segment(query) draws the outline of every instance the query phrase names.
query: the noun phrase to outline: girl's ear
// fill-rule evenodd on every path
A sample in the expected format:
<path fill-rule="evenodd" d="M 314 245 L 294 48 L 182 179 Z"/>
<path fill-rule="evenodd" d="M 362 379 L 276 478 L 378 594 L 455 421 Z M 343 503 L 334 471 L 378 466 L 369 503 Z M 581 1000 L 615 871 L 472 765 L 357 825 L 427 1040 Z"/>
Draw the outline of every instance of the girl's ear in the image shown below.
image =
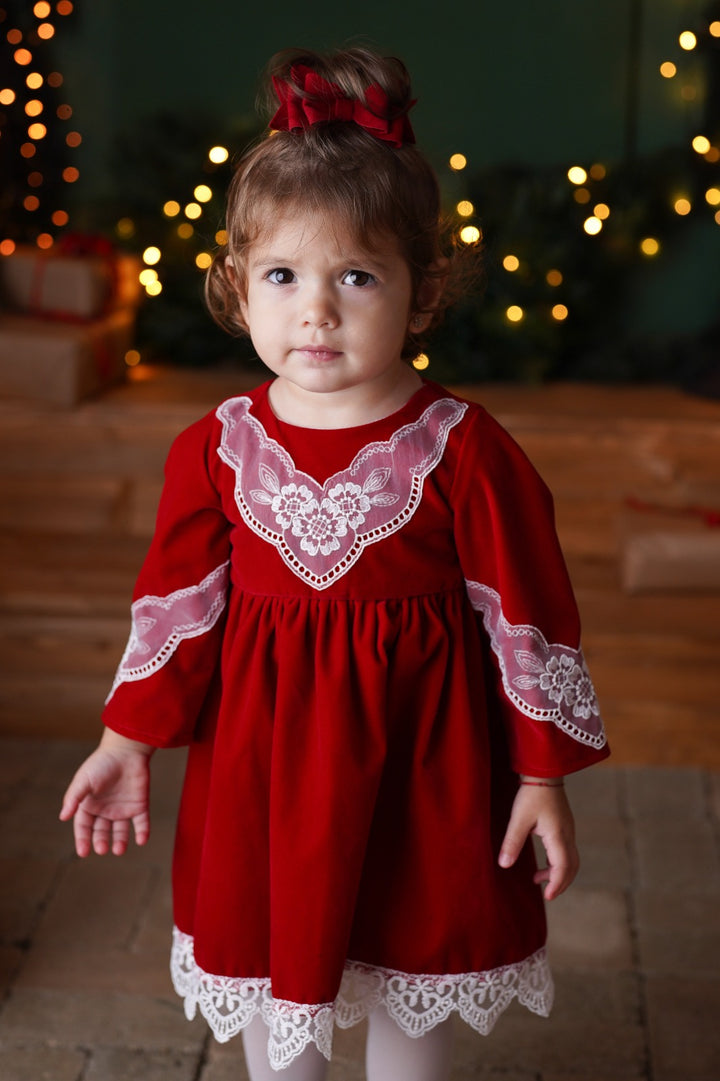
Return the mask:
<path fill-rule="evenodd" d="M 427 272 L 417 291 L 415 307 L 410 320 L 409 329 L 412 334 L 424 333 L 430 325 L 445 288 L 450 266 L 449 260 L 443 257 L 429 267 Z"/>
<path fill-rule="evenodd" d="M 243 323 L 248 327 L 248 310 L 246 293 L 231 256 L 226 256 L 225 261 L 225 269 L 227 278 L 237 295 Z"/>

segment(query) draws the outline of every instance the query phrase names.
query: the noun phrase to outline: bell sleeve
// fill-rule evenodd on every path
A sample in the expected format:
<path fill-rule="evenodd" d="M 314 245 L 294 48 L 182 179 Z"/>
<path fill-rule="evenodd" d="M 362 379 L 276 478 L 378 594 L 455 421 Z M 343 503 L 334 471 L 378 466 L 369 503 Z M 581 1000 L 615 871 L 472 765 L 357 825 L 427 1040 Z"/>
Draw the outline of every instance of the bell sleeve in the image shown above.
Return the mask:
<path fill-rule="evenodd" d="M 503 718 L 511 766 L 518 773 L 542 777 L 561 776 L 602 760 L 609 754 L 597 699 L 581 648 L 578 610 L 555 529 L 553 500 L 547 487 L 514 439 L 480 407 L 472 411 L 458 458 L 452 492 L 455 540 L 468 595 L 489 649 L 489 709 Z"/>
<path fill-rule="evenodd" d="M 218 668 L 229 580 L 230 528 L 212 473 L 216 465 L 216 420 L 210 415 L 184 431 L 173 443 L 165 467 L 165 479 L 153 539 L 134 588 L 129 639 L 103 712 L 103 724 L 123 735 L 159 748 L 189 744 Z"/>

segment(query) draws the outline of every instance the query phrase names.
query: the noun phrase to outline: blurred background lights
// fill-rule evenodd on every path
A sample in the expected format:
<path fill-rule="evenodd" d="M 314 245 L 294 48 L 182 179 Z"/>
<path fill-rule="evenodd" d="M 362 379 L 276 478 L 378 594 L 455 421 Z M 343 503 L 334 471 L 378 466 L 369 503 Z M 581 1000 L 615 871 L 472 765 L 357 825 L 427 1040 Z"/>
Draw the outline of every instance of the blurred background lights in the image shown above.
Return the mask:
<path fill-rule="evenodd" d="M 208 154 L 209 160 L 214 164 L 222 164 L 228 160 L 229 152 L 225 147 L 220 146 L 216 146 L 211 148 Z"/>
<path fill-rule="evenodd" d="M 163 206 L 163 214 L 169 218 L 177 216 L 180 213 L 181 207 L 178 201 L 172 200 L 167 200 Z"/>
<path fill-rule="evenodd" d="M 568 308 L 563 304 L 555 304 L 551 311 L 552 317 L 557 321 L 564 321 L 569 316 Z"/>
<path fill-rule="evenodd" d="M 607 168 L 601 163 L 594 163 L 589 170 L 590 177 L 595 180 L 601 180 L 605 178 L 607 174 Z"/>
<path fill-rule="evenodd" d="M 28 128 L 28 136 L 34 140 L 39 140 L 45 137 L 47 130 L 46 126 L 41 123 L 37 122 L 32 124 Z"/>
<path fill-rule="evenodd" d="M 602 221 L 606 220 L 610 214 L 610 209 L 608 205 L 604 203 L 599 203 L 594 208 L 593 212 L 595 217 L 599 218 Z"/>
<path fill-rule="evenodd" d="M 122 239 L 128 239 L 135 235 L 136 229 L 134 221 L 128 217 L 123 217 L 117 221 L 115 228 L 116 234 Z"/>
<path fill-rule="evenodd" d="M 587 181 L 588 177 L 587 171 L 583 168 L 579 166 L 573 166 L 568 169 L 567 175 L 570 182 L 576 185 L 582 185 Z"/>
<path fill-rule="evenodd" d="M 520 263 L 518 257 L 512 254 L 507 254 L 503 260 L 503 265 L 504 269 L 510 272 L 514 272 L 518 270 Z"/>
<path fill-rule="evenodd" d="M 475 226 L 468 225 L 463 227 L 460 231 L 459 236 L 463 243 L 470 245 L 479 242 L 481 235 L 480 230 Z"/>
<path fill-rule="evenodd" d="M 9 88 L 0 89 L 0 105 L 8 106 L 14 103 L 16 96 L 15 92 Z"/>
<path fill-rule="evenodd" d="M 686 216 L 691 212 L 692 206 L 691 202 L 687 197 L 681 196 L 674 199 L 673 207 L 676 213 L 681 216 Z"/>
<path fill-rule="evenodd" d="M 429 357 L 424 353 L 419 353 L 412 362 L 414 368 L 420 371 L 425 370 L 429 367 L 430 363 Z"/>
<path fill-rule="evenodd" d="M 44 80 L 41 74 L 37 72 L 30 72 L 26 79 L 26 84 L 30 90 L 38 90 L 43 84 Z"/>
<path fill-rule="evenodd" d="M 196 186 L 193 193 L 195 199 L 200 203 L 204 203 L 210 201 L 212 198 L 212 191 L 208 185 L 201 184 Z"/>
<path fill-rule="evenodd" d="M 148 246 L 142 254 L 143 262 L 150 266 L 157 264 L 161 258 L 161 252 L 159 248 L 155 246 Z"/>
<path fill-rule="evenodd" d="M 183 222 L 177 226 L 177 234 L 180 238 L 185 240 L 191 238 L 194 233 L 194 227 L 188 222 Z"/>
<path fill-rule="evenodd" d="M 660 250 L 660 245 L 657 239 L 653 237 L 645 237 L 640 243 L 640 249 L 644 255 L 653 257 L 658 254 Z"/>
<path fill-rule="evenodd" d="M 127 366 L 132 367 L 137 366 L 141 361 L 141 355 L 139 351 L 135 349 L 131 349 L 126 352 L 124 359 Z"/>
<path fill-rule="evenodd" d="M 54 240 L 52 236 L 48 233 L 42 233 L 36 238 L 36 243 L 39 248 L 46 250 L 52 247 Z"/>
<path fill-rule="evenodd" d="M 589 203 L 591 196 L 590 192 L 587 188 L 579 187 L 574 191 L 573 196 L 574 200 L 579 204 L 583 205 Z"/>
<path fill-rule="evenodd" d="M 215 241 L 219 246 L 223 246 L 227 244 L 228 240 L 228 235 L 227 230 L 221 229 L 216 232 L 215 237 Z"/>
<path fill-rule="evenodd" d="M 25 66 L 30 64 L 32 60 L 32 54 L 28 49 L 20 48 L 14 54 L 14 58 L 16 63 L 22 66 Z"/>
<path fill-rule="evenodd" d="M 75 167 L 68 167 L 63 170 L 62 176 L 66 183 L 73 183 L 77 181 L 80 175 L 79 170 Z"/>
<path fill-rule="evenodd" d="M 592 215 L 585 220 L 583 227 L 585 232 L 590 235 L 597 235 L 602 230 L 603 226 L 601 219 L 594 215 Z"/>
<path fill-rule="evenodd" d="M 162 284 L 158 280 L 148 283 L 145 287 L 147 295 L 152 296 L 158 296 L 162 291 Z"/>
<path fill-rule="evenodd" d="M 455 153 L 450 157 L 449 162 L 450 168 L 454 171 L 462 171 L 467 165 L 467 160 L 466 156 L 460 153 Z"/>
<path fill-rule="evenodd" d="M 680 45 L 683 50 L 690 51 L 696 47 L 697 43 L 697 36 L 691 31 L 683 31 L 679 36 L 678 40 Z"/>
<path fill-rule="evenodd" d="M 563 281 L 563 275 L 558 269 L 550 269 L 546 275 L 546 282 L 552 287 L 557 287 L 561 285 Z"/>
<path fill-rule="evenodd" d="M 186 217 L 192 220 L 198 219 L 202 214 L 202 208 L 198 202 L 190 202 L 185 206 L 184 211 Z"/>
<path fill-rule="evenodd" d="M 30 99 L 25 105 L 25 113 L 29 116 L 39 116 L 43 111 L 43 103 L 37 99 Z"/>
<path fill-rule="evenodd" d="M 42 23 L 37 29 L 38 37 L 44 40 L 49 40 L 55 35 L 55 29 L 53 25 L 49 23 Z"/>
<path fill-rule="evenodd" d="M 0 242 L 0 255 L 8 256 L 14 253 L 16 249 L 16 245 L 14 241 L 10 239 L 6 239 Z"/>
<path fill-rule="evenodd" d="M 461 200 L 457 205 L 456 209 L 459 216 L 468 217 L 474 213 L 474 205 L 468 200 Z"/>
<path fill-rule="evenodd" d="M 51 14 L 51 4 L 45 0 L 39 0 L 41 1 L 34 4 L 33 12 L 35 16 L 40 19 L 45 19 Z"/>
<path fill-rule="evenodd" d="M 196 266 L 202 270 L 207 270 L 212 263 L 212 256 L 206 252 L 199 252 L 195 259 Z"/>
<path fill-rule="evenodd" d="M 692 148 L 699 154 L 706 154 L 711 148 L 710 140 L 705 135 L 696 135 L 692 141 Z"/>
<path fill-rule="evenodd" d="M 522 321 L 525 313 L 520 305 L 511 305 L 506 310 L 506 318 L 512 323 L 518 323 Z"/>
<path fill-rule="evenodd" d="M 677 67 L 672 61 L 665 61 L 660 66 L 660 72 L 663 77 L 667 79 L 673 78 L 677 73 Z"/>
<path fill-rule="evenodd" d="M 148 267 L 141 271 L 138 277 L 139 282 L 144 286 L 146 286 L 151 283 L 158 280 L 158 273 L 154 268 Z"/>
<path fill-rule="evenodd" d="M 720 38 L 720 19 L 715 21 L 711 22 L 708 28 L 709 32 L 712 36 Z"/>
<path fill-rule="evenodd" d="M 715 206 L 720 205 L 720 188 L 712 187 L 705 192 L 705 198 L 709 205 Z"/>

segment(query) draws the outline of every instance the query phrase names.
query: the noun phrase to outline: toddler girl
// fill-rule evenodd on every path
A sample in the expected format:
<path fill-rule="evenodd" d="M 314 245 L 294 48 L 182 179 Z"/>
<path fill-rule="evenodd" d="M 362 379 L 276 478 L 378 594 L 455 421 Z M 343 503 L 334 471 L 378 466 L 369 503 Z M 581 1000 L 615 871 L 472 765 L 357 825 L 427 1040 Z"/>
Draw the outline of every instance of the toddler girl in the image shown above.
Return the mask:
<path fill-rule="evenodd" d="M 562 776 L 606 757 L 605 737 L 580 647 L 577 612 L 554 530 L 551 496 L 519 448 L 484 410 L 421 378 L 409 363 L 452 294 L 460 255 L 442 247 L 437 180 L 415 145 L 407 112 L 414 102 L 402 63 L 353 48 L 327 57 L 298 51 L 278 55 L 270 67 L 277 107 L 269 135 L 242 158 L 229 191 L 226 246 L 217 254 L 206 284 L 210 310 L 223 326 L 248 333 L 273 379 L 250 393 L 230 399 L 181 434 L 170 451 L 155 535 L 136 587 L 131 635 L 104 712 L 105 735 L 69 786 L 60 817 L 73 820 L 78 854 L 126 851 L 131 822 L 139 845 L 147 841 L 149 760 L 154 748 L 190 745 L 174 855 L 173 981 L 191 1018 L 198 1007 L 221 1042 L 242 1031 L 251 1078 L 321 1079 L 330 1055 L 333 1028 L 369 1018 L 367 1065 L 370 1081 L 440 1081 L 449 1074 L 451 1015 L 486 1034 L 513 998 L 544 1016 L 551 1005 L 543 900 L 557 897 L 575 877 L 577 857 Z M 541 837 L 549 865 L 538 871 L 529 837 Z"/>

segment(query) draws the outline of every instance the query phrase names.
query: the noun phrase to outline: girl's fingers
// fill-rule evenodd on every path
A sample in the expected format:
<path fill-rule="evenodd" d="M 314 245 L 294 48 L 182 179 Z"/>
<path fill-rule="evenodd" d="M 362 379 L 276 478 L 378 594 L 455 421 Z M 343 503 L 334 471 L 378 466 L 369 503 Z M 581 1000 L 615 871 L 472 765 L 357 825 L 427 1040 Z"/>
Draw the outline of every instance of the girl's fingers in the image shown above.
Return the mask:
<path fill-rule="evenodd" d="M 110 851 L 111 841 L 112 825 L 110 821 L 99 816 L 95 816 L 92 833 L 93 850 L 98 855 L 105 855 Z"/>
<path fill-rule="evenodd" d="M 76 851 L 78 855 L 83 858 L 90 854 L 92 847 L 92 841 L 94 821 L 94 817 L 79 807 L 73 819 L 73 829 Z"/>
<path fill-rule="evenodd" d="M 149 813 L 144 812 L 132 818 L 136 845 L 140 846 L 144 845 L 149 838 L 150 832 L 150 818 Z"/>
<path fill-rule="evenodd" d="M 91 788 L 88 782 L 83 782 L 76 776 L 73 780 L 65 793 L 59 817 L 61 821 L 67 821 L 76 813 L 82 800 L 91 793 Z"/>
<path fill-rule="evenodd" d="M 129 822 L 126 820 L 117 820 L 112 823 L 112 853 L 115 855 L 123 855 L 127 848 L 129 837 Z"/>

